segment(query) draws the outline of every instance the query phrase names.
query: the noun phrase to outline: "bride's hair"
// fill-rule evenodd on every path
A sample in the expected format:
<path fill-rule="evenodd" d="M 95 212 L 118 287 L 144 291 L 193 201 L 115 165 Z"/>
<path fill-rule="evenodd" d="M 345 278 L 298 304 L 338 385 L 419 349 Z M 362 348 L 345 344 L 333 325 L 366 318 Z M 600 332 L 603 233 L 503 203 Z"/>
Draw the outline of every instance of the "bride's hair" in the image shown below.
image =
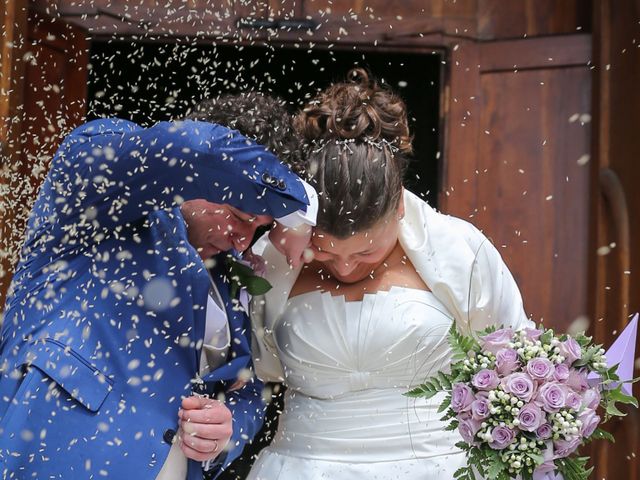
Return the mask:
<path fill-rule="evenodd" d="M 400 97 L 387 88 L 380 85 L 360 67 L 349 72 L 347 81 L 334 84 L 318 94 L 298 115 L 295 122 L 296 127 L 307 143 L 306 173 L 319 196 L 318 228 L 334 237 L 343 238 L 372 226 L 396 210 L 401 197 L 403 177 L 412 149 L 405 104 Z"/>

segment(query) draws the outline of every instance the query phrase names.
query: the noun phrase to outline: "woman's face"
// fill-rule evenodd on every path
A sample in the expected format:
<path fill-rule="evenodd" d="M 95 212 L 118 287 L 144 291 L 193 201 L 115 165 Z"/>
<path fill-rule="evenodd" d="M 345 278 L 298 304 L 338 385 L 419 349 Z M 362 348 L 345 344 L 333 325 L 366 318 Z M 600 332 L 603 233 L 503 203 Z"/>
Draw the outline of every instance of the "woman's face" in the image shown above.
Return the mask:
<path fill-rule="evenodd" d="M 368 277 L 375 269 L 381 265 L 396 245 L 398 237 L 399 225 L 399 220 L 404 214 L 403 202 L 401 202 L 398 210 L 368 229 L 357 233 L 344 239 L 339 239 L 320 230 L 314 232 L 311 242 L 315 260 L 321 264 L 336 280 L 345 283 L 355 283 Z"/>

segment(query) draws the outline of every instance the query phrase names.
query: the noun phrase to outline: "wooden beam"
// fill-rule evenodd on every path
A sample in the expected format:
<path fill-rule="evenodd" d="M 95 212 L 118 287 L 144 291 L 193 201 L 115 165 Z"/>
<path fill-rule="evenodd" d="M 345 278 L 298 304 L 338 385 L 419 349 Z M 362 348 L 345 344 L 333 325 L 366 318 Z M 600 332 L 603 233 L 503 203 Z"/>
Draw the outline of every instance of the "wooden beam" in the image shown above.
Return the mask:
<path fill-rule="evenodd" d="M 488 42 L 481 42 L 479 59 L 481 72 L 485 73 L 492 72 L 521 70 L 543 68 L 578 66 L 585 66 L 592 61 L 592 41 L 590 33 L 578 35 L 541 37 L 528 39 Z M 557 48 L 559 39 L 562 38 L 562 48 Z M 522 45 L 522 50 L 516 47 Z M 524 49 L 527 53 L 522 55 Z"/>

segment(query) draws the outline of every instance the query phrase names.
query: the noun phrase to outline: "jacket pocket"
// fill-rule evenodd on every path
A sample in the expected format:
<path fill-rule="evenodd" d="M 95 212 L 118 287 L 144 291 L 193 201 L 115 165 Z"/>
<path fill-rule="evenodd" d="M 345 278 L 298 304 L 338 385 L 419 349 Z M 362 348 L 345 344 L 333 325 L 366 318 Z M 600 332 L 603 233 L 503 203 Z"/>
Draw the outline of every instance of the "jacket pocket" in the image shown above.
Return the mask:
<path fill-rule="evenodd" d="M 113 388 L 113 380 L 103 374 L 81 355 L 68 346 L 52 338 L 46 338 L 35 343 L 28 353 L 24 364 L 37 368 L 50 378 L 70 396 L 81 404 L 89 411 L 96 412 L 100 409 L 106 398 Z"/>

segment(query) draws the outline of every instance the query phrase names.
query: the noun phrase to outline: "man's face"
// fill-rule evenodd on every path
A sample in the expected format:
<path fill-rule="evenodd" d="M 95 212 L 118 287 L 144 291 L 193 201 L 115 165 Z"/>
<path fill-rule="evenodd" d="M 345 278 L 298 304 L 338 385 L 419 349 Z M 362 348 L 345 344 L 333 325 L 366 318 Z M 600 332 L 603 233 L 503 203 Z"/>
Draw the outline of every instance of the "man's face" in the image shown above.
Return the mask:
<path fill-rule="evenodd" d="M 195 247 L 203 260 L 207 259 L 223 251 L 235 249 L 241 252 L 248 248 L 258 227 L 270 224 L 274 221 L 272 217 L 265 215 L 254 215 L 245 213 L 227 204 L 217 204 L 198 199 L 184 202 L 180 208 L 187 225 L 189 242 Z"/>

